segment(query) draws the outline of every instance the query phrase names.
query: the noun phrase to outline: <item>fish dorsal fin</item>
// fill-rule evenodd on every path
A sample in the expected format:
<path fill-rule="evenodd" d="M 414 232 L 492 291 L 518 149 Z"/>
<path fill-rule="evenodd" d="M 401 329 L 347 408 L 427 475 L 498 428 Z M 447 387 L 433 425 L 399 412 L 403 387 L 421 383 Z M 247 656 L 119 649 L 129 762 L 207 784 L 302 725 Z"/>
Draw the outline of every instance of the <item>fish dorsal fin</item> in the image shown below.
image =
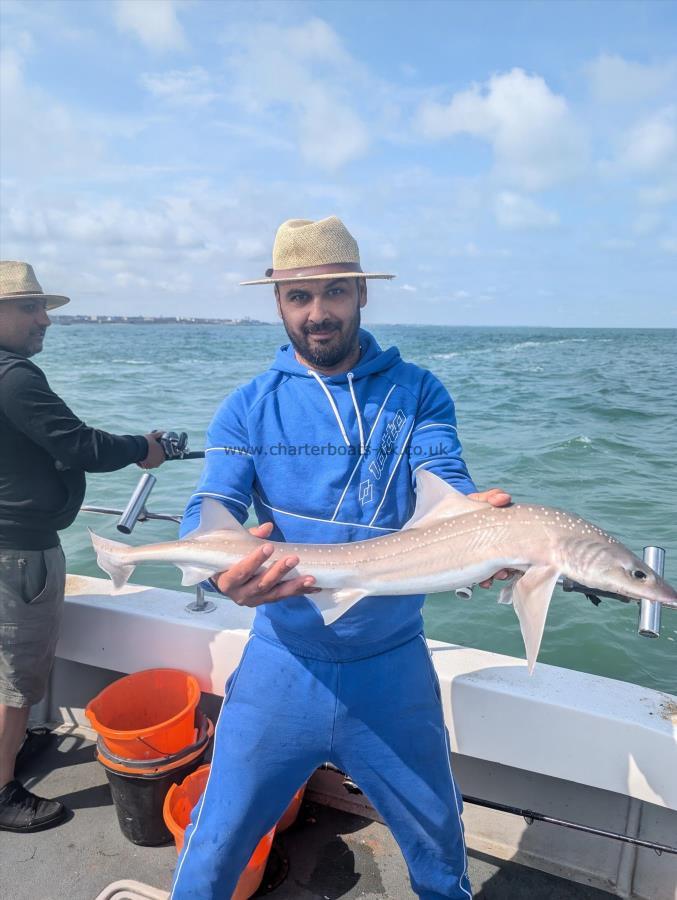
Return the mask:
<path fill-rule="evenodd" d="M 468 499 L 465 495 L 458 491 L 438 476 L 422 468 L 416 472 L 416 503 L 414 513 L 404 526 L 403 530 L 418 526 L 431 524 L 438 518 L 449 518 L 472 512 L 476 512 L 481 508 L 490 506 L 488 504 Z"/>
<path fill-rule="evenodd" d="M 246 530 L 222 503 L 212 497 L 204 496 L 200 508 L 200 524 L 196 529 L 185 535 L 184 539 L 195 539 L 215 531 L 227 531 L 235 533 L 239 533 Z"/>

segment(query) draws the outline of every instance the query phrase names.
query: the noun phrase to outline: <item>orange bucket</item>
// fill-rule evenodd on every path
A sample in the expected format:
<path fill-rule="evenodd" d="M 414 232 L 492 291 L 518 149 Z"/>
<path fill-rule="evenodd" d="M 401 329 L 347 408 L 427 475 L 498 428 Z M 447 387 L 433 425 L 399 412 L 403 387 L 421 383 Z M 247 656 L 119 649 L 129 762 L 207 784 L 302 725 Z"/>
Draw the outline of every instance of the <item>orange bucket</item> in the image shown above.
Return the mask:
<path fill-rule="evenodd" d="M 110 751 L 100 735 L 97 741 L 97 759 L 107 770 L 128 775 L 156 775 L 166 773 L 189 764 L 205 754 L 206 750 L 214 735 L 214 726 L 209 718 L 197 710 L 196 717 L 198 724 L 196 741 L 174 754 L 166 755 L 156 759 L 131 759 L 118 756 Z"/>
<path fill-rule="evenodd" d="M 209 774 L 210 766 L 206 764 L 187 776 L 180 785 L 175 784 L 171 786 L 164 801 L 163 816 L 166 825 L 174 837 L 177 851 L 179 854 L 183 847 L 185 831 L 189 823 L 192 810 L 197 803 L 205 788 Z M 256 892 L 262 881 L 276 829 L 274 827 L 260 840 L 239 879 L 231 900 L 246 900 Z"/>
<path fill-rule="evenodd" d="M 106 688 L 89 703 L 85 712 L 93 727 L 103 739 L 106 746 L 113 754 L 129 759 L 151 759 L 175 753 L 196 741 L 195 713 L 201 694 L 197 679 L 188 673 L 173 669 L 150 669 L 123 677 Z"/>
<path fill-rule="evenodd" d="M 289 805 L 277 824 L 277 831 L 280 832 L 284 831 L 288 828 L 295 822 L 299 812 L 307 784 L 303 784 L 295 793 Z"/>

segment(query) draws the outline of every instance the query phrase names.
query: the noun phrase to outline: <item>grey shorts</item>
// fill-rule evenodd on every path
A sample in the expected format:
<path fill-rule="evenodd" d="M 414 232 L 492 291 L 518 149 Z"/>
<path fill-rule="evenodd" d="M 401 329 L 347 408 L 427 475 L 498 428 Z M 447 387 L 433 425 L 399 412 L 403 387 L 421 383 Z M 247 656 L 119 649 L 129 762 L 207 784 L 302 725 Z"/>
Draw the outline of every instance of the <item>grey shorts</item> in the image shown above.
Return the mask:
<path fill-rule="evenodd" d="M 65 584 L 65 561 L 62 549 L 58 546 L 44 551 L 0 550 L 0 703 L 13 707 L 24 707 L 37 703 L 44 696 L 53 662 L 62 614 Z"/>

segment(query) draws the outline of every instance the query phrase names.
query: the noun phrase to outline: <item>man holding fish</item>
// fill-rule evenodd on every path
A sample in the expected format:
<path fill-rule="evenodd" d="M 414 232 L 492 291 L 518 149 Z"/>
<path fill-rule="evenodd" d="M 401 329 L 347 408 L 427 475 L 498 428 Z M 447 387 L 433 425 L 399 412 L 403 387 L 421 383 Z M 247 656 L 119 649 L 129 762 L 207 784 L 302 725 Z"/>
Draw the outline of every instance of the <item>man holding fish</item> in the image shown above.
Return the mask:
<path fill-rule="evenodd" d="M 358 783 L 390 827 L 407 861 L 413 890 L 424 900 L 471 897 L 459 792 L 453 778 L 437 680 L 423 634 L 422 595 L 363 596 L 363 590 L 342 598 L 347 611 L 327 626 L 321 614 L 321 592 L 312 576 L 295 576 L 298 554 L 282 555 L 266 568 L 274 546 L 263 542 L 211 582 L 238 604 L 257 607 L 253 630 L 239 666 L 229 682 L 217 729 L 211 774 L 201 803 L 196 807 L 175 875 L 172 900 L 207 900 L 230 895 L 259 838 L 278 820 L 294 793 L 321 763 L 331 761 Z M 250 530 L 258 539 L 325 545 L 328 564 L 333 545 L 396 534 L 413 514 L 416 470 L 424 467 L 464 494 L 497 508 L 509 505 L 511 496 L 498 488 L 478 494 L 461 455 L 453 402 L 443 385 L 428 371 L 402 360 L 396 347 L 383 351 L 370 334 L 360 328 L 360 311 L 367 302 L 366 280 L 394 276 L 362 272 L 357 244 L 338 217 L 317 221 L 289 220 L 277 229 L 271 270 L 251 284 L 273 284 L 278 309 L 291 343 L 280 349 L 270 370 L 234 392 L 221 406 L 208 429 L 205 469 L 183 519 L 182 535 L 195 531 L 218 500 L 242 524 L 252 501 L 261 526 Z"/>
<path fill-rule="evenodd" d="M 531 504 L 511 504 L 509 495 L 497 489 L 477 494 L 462 458 L 451 397 L 432 373 L 402 361 L 396 347 L 383 351 L 359 325 L 368 279 L 392 276 L 362 272 L 356 242 L 336 217 L 318 221 L 290 220 L 277 230 L 272 267 L 258 283 L 272 284 L 290 344 L 280 348 L 270 370 L 234 392 L 221 406 L 207 431 L 206 468 L 184 515 L 181 540 L 135 547 L 91 534 L 98 563 L 121 589 L 139 562 L 169 562 L 182 569 L 184 586 L 207 580 L 237 603 L 257 608 L 251 635 L 238 668 L 229 681 L 217 729 L 210 778 L 193 818 L 175 876 L 173 900 L 206 900 L 230 895 L 257 841 L 276 823 L 297 788 L 326 760 L 351 774 L 389 825 L 406 858 L 414 891 L 425 900 L 470 897 L 460 797 L 453 779 L 437 681 L 423 634 L 421 609 L 425 595 L 510 576 L 498 600 L 514 605 L 524 640 L 529 674 L 534 670 L 552 593 L 560 575 L 594 592 L 677 607 L 677 592 L 620 542 L 594 524 L 564 511 Z M 248 531 L 242 526 L 252 501 L 261 526 Z"/>

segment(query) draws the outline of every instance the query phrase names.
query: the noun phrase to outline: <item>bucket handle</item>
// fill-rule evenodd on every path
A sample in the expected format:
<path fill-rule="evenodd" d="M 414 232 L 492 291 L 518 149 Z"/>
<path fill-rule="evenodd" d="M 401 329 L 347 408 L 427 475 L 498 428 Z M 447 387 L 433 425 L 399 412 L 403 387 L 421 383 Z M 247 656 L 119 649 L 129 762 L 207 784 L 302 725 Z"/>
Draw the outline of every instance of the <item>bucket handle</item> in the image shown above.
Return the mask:
<path fill-rule="evenodd" d="M 142 737 L 138 736 L 135 738 L 159 756 L 163 755 L 162 751 L 155 747 Z"/>
<path fill-rule="evenodd" d="M 197 739 L 193 744 L 189 745 L 171 756 L 176 760 L 188 755 L 207 743 L 210 737 L 210 722 L 206 715 L 197 709 L 197 716 L 199 725 Z M 100 734 L 97 739 L 97 750 L 105 757 L 115 762 L 127 765 L 136 761 L 121 757 L 111 752 L 105 745 L 103 738 Z M 161 764 L 166 761 L 167 755 L 158 750 L 138 736 L 136 738 L 144 743 L 155 752 L 159 754 L 158 758 L 139 760 L 138 763 L 144 767 L 154 764 Z"/>

